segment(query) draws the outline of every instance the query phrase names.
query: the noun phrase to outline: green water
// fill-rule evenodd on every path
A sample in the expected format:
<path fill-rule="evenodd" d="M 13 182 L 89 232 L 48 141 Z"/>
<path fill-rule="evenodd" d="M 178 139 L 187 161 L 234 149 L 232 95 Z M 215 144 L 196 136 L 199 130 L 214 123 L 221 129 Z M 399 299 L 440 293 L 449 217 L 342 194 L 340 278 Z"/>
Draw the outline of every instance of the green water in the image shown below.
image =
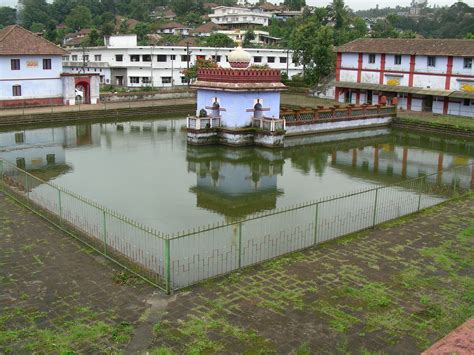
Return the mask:
<path fill-rule="evenodd" d="M 9 160 L 38 176 L 93 200 L 150 227 L 169 233 L 223 220 L 234 221 L 256 213 L 323 197 L 396 182 L 405 179 L 438 173 L 436 178 L 447 181 L 453 177 L 440 171 L 458 165 L 474 162 L 474 141 L 388 129 L 380 129 L 288 140 L 290 147 L 274 150 L 263 148 L 195 147 L 187 145 L 185 132 L 181 130 L 185 119 L 169 119 L 95 124 L 7 131 L 0 132 L 0 157 Z M 464 187 L 471 187 L 473 174 L 469 168 L 460 175 L 460 184 Z"/>

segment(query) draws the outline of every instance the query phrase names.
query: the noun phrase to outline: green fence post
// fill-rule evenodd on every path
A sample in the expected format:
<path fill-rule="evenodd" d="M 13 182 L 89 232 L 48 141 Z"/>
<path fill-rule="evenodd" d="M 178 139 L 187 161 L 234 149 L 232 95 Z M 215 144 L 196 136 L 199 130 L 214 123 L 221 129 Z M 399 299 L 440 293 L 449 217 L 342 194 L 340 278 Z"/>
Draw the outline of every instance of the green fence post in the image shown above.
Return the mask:
<path fill-rule="evenodd" d="M 319 201 L 316 205 L 315 216 L 314 237 L 314 243 L 316 246 L 317 242 L 317 235 L 318 221 L 319 203 Z"/>
<path fill-rule="evenodd" d="M 241 268 L 242 260 L 242 222 L 240 222 L 238 226 L 238 245 L 239 253 L 238 266 L 239 270 Z"/>
<path fill-rule="evenodd" d="M 377 205 L 378 201 L 378 189 L 379 191 L 378 187 L 375 191 L 376 192 L 375 195 L 374 209 L 373 220 L 373 224 L 372 228 L 375 228 L 376 222 Z"/>
<path fill-rule="evenodd" d="M 164 257 L 165 277 L 166 294 L 171 294 L 171 280 L 170 259 L 170 242 L 169 238 L 166 237 L 166 239 L 164 239 Z"/>
<path fill-rule="evenodd" d="M 58 189 L 58 198 L 59 214 L 59 218 L 60 224 L 62 227 L 63 223 L 62 208 L 62 206 L 61 191 L 62 190 Z"/>
<path fill-rule="evenodd" d="M 104 210 L 102 210 L 103 214 L 103 224 L 104 246 L 104 254 L 107 255 L 107 233 L 106 216 L 106 211 Z"/>

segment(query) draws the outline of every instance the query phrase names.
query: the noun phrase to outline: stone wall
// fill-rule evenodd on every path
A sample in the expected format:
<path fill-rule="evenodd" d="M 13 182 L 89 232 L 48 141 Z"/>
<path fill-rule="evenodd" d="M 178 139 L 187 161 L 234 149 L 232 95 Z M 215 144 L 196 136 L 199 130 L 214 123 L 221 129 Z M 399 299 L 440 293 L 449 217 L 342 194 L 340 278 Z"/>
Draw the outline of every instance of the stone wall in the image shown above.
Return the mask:
<path fill-rule="evenodd" d="M 117 93 L 100 93 L 100 102 L 126 102 L 131 101 L 154 100 L 172 99 L 185 98 L 192 98 L 196 96 L 195 90 L 159 90 L 161 91 L 149 92 L 139 92 Z"/>

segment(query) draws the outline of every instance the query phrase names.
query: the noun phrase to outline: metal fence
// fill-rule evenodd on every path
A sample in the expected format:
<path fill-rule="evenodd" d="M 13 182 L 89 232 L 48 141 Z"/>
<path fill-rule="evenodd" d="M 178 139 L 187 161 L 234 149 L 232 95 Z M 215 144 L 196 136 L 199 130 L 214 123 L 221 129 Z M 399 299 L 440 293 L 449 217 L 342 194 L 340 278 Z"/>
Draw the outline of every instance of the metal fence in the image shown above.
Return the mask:
<path fill-rule="evenodd" d="M 472 165 L 459 166 L 432 174 L 394 184 L 323 199 L 251 216 L 243 220 L 196 228 L 192 230 L 171 235 L 165 235 L 144 226 L 65 189 L 43 181 L 7 162 L 0 160 L 1 189 L 7 194 L 114 261 L 129 269 L 168 293 L 209 278 L 214 277 L 282 255 L 306 248 L 352 233 L 376 226 L 376 225 L 438 204 L 472 189 Z"/>

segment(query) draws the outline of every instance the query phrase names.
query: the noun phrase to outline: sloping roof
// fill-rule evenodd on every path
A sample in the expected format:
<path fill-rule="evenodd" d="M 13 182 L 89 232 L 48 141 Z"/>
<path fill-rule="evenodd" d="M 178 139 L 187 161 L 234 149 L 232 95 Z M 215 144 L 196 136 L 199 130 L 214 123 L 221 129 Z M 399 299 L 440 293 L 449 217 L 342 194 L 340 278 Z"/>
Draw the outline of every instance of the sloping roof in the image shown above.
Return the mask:
<path fill-rule="evenodd" d="M 170 22 L 165 24 L 164 24 L 158 27 L 161 29 L 174 29 L 189 28 L 179 23 L 175 22 Z"/>
<path fill-rule="evenodd" d="M 0 30 L 0 55 L 63 55 L 67 52 L 53 43 L 17 25 L 11 25 Z"/>
<path fill-rule="evenodd" d="M 202 25 L 198 27 L 191 31 L 193 33 L 208 33 L 213 31 L 214 30 L 222 29 L 220 28 L 222 27 L 218 25 L 213 22 L 209 22 L 207 23 Z"/>
<path fill-rule="evenodd" d="M 195 46 L 197 45 L 197 41 L 193 38 L 187 38 L 180 40 L 177 44 L 177 46 L 184 46 L 188 45 L 191 46 Z"/>
<path fill-rule="evenodd" d="M 406 54 L 430 55 L 468 56 L 466 57 L 474 56 L 474 40 L 468 39 L 389 39 L 361 38 L 335 48 L 337 52 L 368 53 Z"/>

